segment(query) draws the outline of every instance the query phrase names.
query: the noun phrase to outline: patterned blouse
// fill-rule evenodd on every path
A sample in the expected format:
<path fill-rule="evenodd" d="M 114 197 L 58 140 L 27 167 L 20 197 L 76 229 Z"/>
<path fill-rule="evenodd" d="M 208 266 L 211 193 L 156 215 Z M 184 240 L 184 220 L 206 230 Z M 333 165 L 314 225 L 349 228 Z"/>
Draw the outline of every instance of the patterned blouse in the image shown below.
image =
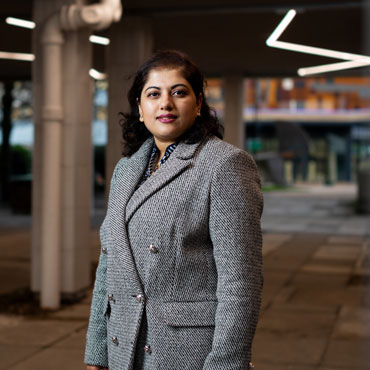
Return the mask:
<path fill-rule="evenodd" d="M 156 145 L 155 142 L 153 148 L 153 149 L 151 153 L 149 161 L 148 166 L 138 186 L 138 187 L 142 185 L 157 169 L 167 161 L 170 156 L 177 146 L 179 142 L 174 142 L 176 143 L 171 144 L 167 147 L 163 156 L 158 164 L 159 165 L 156 165 L 157 157 L 159 150 Z"/>

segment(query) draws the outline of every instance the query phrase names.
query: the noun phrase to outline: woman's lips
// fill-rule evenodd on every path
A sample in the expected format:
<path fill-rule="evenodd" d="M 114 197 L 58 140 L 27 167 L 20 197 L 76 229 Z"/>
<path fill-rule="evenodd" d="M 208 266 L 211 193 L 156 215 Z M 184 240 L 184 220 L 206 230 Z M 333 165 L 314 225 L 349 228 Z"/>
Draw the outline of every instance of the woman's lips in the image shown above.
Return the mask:
<path fill-rule="evenodd" d="M 166 115 L 161 115 L 156 118 L 162 123 L 170 123 L 176 120 L 177 116 L 176 115 L 168 114 L 164 114 Z"/>

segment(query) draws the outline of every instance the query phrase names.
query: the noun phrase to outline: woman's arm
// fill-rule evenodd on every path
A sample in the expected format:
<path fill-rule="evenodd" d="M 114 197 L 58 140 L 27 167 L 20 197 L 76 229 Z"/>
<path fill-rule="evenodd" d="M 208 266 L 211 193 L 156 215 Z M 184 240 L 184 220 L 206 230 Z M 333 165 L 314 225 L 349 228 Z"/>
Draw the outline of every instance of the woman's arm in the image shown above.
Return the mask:
<path fill-rule="evenodd" d="M 107 331 L 107 324 L 105 315 L 107 307 L 107 290 L 106 286 L 107 264 L 107 257 L 110 252 L 106 247 L 106 245 L 110 245 L 109 238 L 110 238 L 109 223 L 109 219 L 107 215 L 102 226 L 100 235 L 101 237 L 101 245 L 105 248 L 101 250 L 98 267 L 96 272 L 96 276 L 93 293 L 89 324 L 86 338 L 85 361 L 88 365 L 87 369 L 98 370 L 108 368 Z M 117 164 L 113 173 L 110 185 L 110 195 L 115 184 L 117 173 L 125 158 L 123 158 Z"/>
<path fill-rule="evenodd" d="M 260 221 L 263 205 L 263 201 L 257 168 L 252 158 L 245 152 L 239 151 L 227 156 L 218 164 L 213 177 L 211 191 L 210 216 L 210 234 L 214 249 L 214 257 L 218 274 L 217 289 L 218 304 L 215 317 L 215 328 L 212 349 L 206 359 L 203 370 L 225 370 L 248 369 L 251 358 L 251 347 L 257 323 L 261 301 L 263 281 L 262 254 L 262 238 Z"/>
<path fill-rule="evenodd" d="M 91 365 L 89 366 L 95 365 L 97 369 L 100 369 L 108 366 L 107 339 L 106 319 L 105 315 L 106 307 L 106 281 L 105 281 L 107 265 L 107 255 L 103 253 L 100 254 L 99 264 L 97 269 L 92 301 L 89 324 L 86 339 L 85 359 L 85 363 Z"/>

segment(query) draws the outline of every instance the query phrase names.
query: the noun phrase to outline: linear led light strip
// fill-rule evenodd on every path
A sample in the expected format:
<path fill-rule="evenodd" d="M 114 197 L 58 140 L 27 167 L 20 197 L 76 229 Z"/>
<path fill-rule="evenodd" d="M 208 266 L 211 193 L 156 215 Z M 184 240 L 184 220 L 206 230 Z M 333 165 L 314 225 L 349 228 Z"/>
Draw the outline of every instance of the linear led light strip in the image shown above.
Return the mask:
<path fill-rule="evenodd" d="M 35 61 L 35 54 L 22 53 L 4 52 L 0 51 L 0 59 L 16 60 L 25 61 Z M 8 24 L 25 28 L 32 29 L 36 28 L 36 23 L 31 21 L 21 19 L 12 17 L 7 17 L 5 21 Z M 109 45 L 110 41 L 109 39 L 101 36 L 92 35 L 88 38 L 90 42 L 103 45 Z M 97 80 L 102 80 L 107 79 L 107 74 L 102 73 L 94 69 L 90 69 L 89 73 L 91 77 Z"/>
<path fill-rule="evenodd" d="M 35 60 L 35 56 L 33 54 L 23 53 L 4 52 L 0 51 L 0 59 L 18 60 L 23 61 L 33 61 Z"/>
<path fill-rule="evenodd" d="M 346 60 L 346 62 L 341 62 L 317 66 L 311 67 L 301 68 L 297 71 L 300 76 L 304 76 L 332 71 L 342 70 L 352 68 L 370 65 L 370 57 L 358 54 L 344 52 L 298 44 L 278 41 L 278 39 L 286 29 L 296 15 L 296 11 L 292 9 L 288 11 L 288 12 L 277 27 L 267 39 L 266 44 L 271 47 L 310 54 Z"/>
<path fill-rule="evenodd" d="M 8 17 L 4 20 L 7 24 L 16 26 L 30 29 L 34 29 L 36 26 L 35 22 L 21 19 L 12 17 Z"/>
<path fill-rule="evenodd" d="M 21 19 L 12 17 L 7 17 L 5 20 L 6 23 L 10 25 L 26 28 L 30 29 L 34 29 L 36 27 L 36 23 L 35 22 Z M 90 42 L 103 45 L 109 45 L 110 41 L 108 38 L 100 36 L 92 35 L 89 38 Z"/>

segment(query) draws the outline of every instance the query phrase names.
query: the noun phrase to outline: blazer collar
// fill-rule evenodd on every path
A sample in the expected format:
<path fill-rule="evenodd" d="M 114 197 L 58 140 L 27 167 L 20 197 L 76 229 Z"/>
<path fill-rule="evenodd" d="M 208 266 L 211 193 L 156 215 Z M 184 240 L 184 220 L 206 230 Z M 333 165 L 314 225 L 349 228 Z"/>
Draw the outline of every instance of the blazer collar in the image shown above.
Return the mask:
<path fill-rule="evenodd" d="M 126 222 L 128 222 L 136 211 L 147 199 L 174 179 L 191 165 L 194 156 L 200 144 L 201 143 L 189 144 L 184 142 L 180 142 L 168 160 L 155 172 L 135 191 L 127 205 L 126 212 Z"/>

